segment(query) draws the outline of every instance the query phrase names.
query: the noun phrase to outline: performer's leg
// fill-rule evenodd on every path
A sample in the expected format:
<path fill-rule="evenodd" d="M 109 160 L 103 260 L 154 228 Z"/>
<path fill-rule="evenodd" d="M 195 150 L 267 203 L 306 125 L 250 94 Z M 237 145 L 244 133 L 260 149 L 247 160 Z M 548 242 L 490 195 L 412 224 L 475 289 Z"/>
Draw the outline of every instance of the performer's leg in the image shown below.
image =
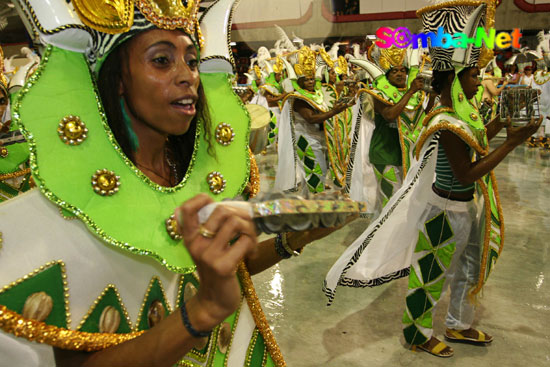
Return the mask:
<path fill-rule="evenodd" d="M 445 323 L 448 329 L 446 333 L 447 338 L 454 340 L 468 340 L 473 342 L 486 343 L 492 341 L 492 337 L 489 335 L 471 328 L 475 314 L 475 300 L 469 296 L 469 292 L 477 283 L 480 271 L 482 235 L 485 224 L 483 220 L 475 221 L 475 211 L 472 204 L 472 213 L 473 223 L 467 246 L 465 250 L 458 260 L 449 276 L 449 280 L 451 291 L 451 300 L 447 314 Z"/>
<path fill-rule="evenodd" d="M 309 192 L 316 193 L 323 192 L 325 188 L 324 179 L 324 171 L 326 174 L 326 163 L 322 149 L 317 141 L 306 134 L 302 132 L 297 138 L 296 145 L 298 158 L 298 162 L 304 172 L 304 176 L 305 184 Z"/>
<path fill-rule="evenodd" d="M 406 309 L 403 319 L 405 340 L 412 345 L 421 345 L 430 341 L 433 334 L 433 320 L 432 311 L 443 294 L 447 270 L 450 266 L 456 250 L 460 256 L 466 245 L 471 225 L 465 203 L 450 202 L 440 198 L 435 200 L 437 205 L 429 203 L 424 215 L 426 221 L 419 230 L 419 237 L 412 260 L 409 278 L 409 288 L 406 299 Z"/>

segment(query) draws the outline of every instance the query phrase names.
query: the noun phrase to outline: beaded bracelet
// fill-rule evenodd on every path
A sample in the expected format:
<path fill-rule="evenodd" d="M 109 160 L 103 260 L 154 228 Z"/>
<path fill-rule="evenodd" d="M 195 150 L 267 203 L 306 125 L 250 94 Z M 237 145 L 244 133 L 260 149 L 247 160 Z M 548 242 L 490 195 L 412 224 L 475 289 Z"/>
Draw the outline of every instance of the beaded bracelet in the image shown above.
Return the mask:
<path fill-rule="evenodd" d="M 279 233 L 275 238 L 275 244 L 274 246 L 277 253 L 282 259 L 287 259 L 289 258 L 293 255 L 287 251 L 284 246 L 283 241 L 283 237 L 285 242 L 286 242 L 286 235 L 283 233 Z"/>
<path fill-rule="evenodd" d="M 211 331 L 197 331 L 197 330 L 193 328 L 189 319 L 186 308 L 186 302 L 184 302 L 180 308 L 181 317 L 183 321 L 185 327 L 191 336 L 196 338 L 200 338 L 209 337 L 211 333 Z"/>
<path fill-rule="evenodd" d="M 288 238 L 286 234 L 285 233 L 282 237 L 282 245 L 286 252 L 293 256 L 298 256 L 300 255 L 300 251 L 293 250 L 289 245 L 288 242 Z"/>

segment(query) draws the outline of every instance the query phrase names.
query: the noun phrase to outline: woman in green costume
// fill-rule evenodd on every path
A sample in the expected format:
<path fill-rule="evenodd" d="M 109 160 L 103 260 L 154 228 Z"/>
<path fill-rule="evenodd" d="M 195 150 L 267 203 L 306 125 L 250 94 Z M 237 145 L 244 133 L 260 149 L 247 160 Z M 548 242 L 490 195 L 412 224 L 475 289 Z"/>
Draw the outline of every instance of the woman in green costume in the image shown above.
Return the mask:
<path fill-rule="evenodd" d="M 84 24 L 68 24 L 41 35 L 48 44 L 41 65 L 16 98 L 13 116 L 30 144 L 30 165 L 38 188 L 0 205 L 1 264 L 0 289 L 0 356 L 11 365 L 42 366 L 173 366 L 285 366 L 284 361 L 263 314 L 249 277 L 292 255 L 306 243 L 332 232 L 328 229 L 282 235 L 258 244 L 255 227 L 248 213 L 218 206 L 205 223 L 199 224 L 198 211 L 209 203 L 241 194 L 249 184 L 251 165 L 247 143 L 249 123 L 243 104 L 231 90 L 229 54 L 225 36 L 220 44 L 201 48 L 202 36 L 198 27 L 198 1 L 170 6 L 161 1 L 136 0 L 122 13 L 112 14 L 116 9 L 90 1 L 76 1 L 72 4 Z M 16 5 L 27 14 L 36 14 L 37 33 L 47 29 L 44 20 L 66 16 L 75 21 L 64 0 L 45 5 L 42 1 L 23 1 Z M 227 31 L 234 0 L 219 0 L 203 14 L 202 23 Z M 85 41 L 88 33 L 93 45 L 85 57 L 77 49 L 79 38 Z M 61 39 L 65 31 L 77 32 L 68 39 Z M 32 223 L 32 231 L 25 228 L 26 223 Z"/>

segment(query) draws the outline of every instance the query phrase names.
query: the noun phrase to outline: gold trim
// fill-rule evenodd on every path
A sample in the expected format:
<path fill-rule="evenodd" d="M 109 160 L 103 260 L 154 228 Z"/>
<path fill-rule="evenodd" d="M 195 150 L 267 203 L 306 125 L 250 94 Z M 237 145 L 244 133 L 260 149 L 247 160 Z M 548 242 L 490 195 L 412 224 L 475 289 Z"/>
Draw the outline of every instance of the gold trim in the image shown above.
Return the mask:
<path fill-rule="evenodd" d="M 63 219 L 68 220 L 73 220 L 78 218 L 75 216 L 66 216 L 63 212 L 63 208 L 59 207 L 58 208 L 59 212 Z"/>
<path fill-rule="evenodd" d="M 141 335 L 144 331 L 124 334 L 90 333 L 64 329 L 33 320 L 24 318 L 15 312 L 8 309 L 4 306 L 0 304 L 0 327 L 3 331 L 28 340 L 49 345 L 61 349 L 79 351 L 98 351 L 127 341 L 135 338 Z"/>
<path fill-rule="evenodd" d="M 216 352 L 216 348 L 220 352 L 225 355 L 224 362 L 224 367 L 229 367 L 227 365 L 231 349 L 233 345 L 234 338 L 240 317 L 241 316 L 240 312 L 243 303 L 244 295 L 242 295 L 239 305 L 235 313 L 235 317 L 230 329 L 231 331 L 230 339 L 224 354 L 222 351 L 219 344 L 220 342 L 221 331 L 223 326 L 225 322 L 219 324 L 217 333 L 216 338 L 216 343 L 212 345 L 214 354 Z"/>
<path fill-rule="evenodd" d="M 363 91 L 365 92 L 373 97 L 377 99 L 381 102 L 387 105 L 393 106 L 394 105 L 395 105 L 392 100 L 386 99 L 379 95 L 376 91 L 378 91 L 384 95 L 385 94 L 381 91 L 377 89 L 367 89 Z"/>
<path fill-rule="evenodd" d="M 93 304 L 85 315 L 80 322 L 77 328 L 77 330 L 81 328 L 94 310 L 97 306 L 100 300 L 104 297 L 108 290 L 112 288 L 116 295 L 120 305 L 123 311 L 124 316 L 127 322 L 130 329 L 132 329 L 132 323 L 126 308 L 115 285 L 109 283 L 104 289 L 100 295 L 96 298 Z M 89 334 L 95 334 L 94 332 Z M 116 334 L 119 335 L 121 334 Z"/>
<path fill-rule="evenodd" d="M 19 177 L 31 173 L 31 169 L 29 168 L 27 168 L 25 169 L 11 173 L 4 174 L 0 174 L 0 181 Z"/>
<path fill-rule="evenodd" d="M 172 307 L 166 295 L 162 282 L 158 276 L 153 276 L 150 281 L 142 302 L 140 309 L 137 316 L 137 320 L 133 329 L 135 332 L 139 326 L 146 305 L 147 299 L 150 293 L 155 280 L 157 280 L 159 284 L 161 291 L 163 297 L 167 307 L 169 313 L 172 313 Z"/>
<path fill-rule="evenodd" d="M 249 198 L 253 198 L 256 197 L 260 190 L 260 174 L 258 166 L 255 157 L 249 147 L 250 165 L 250 174 L 249 181 L 244 191 L 249 194 Z"/>
<path fill-rule="evenodd" d="M 287 367 L 279 347 L 275 339 L 272 331 L 262 310 L 261 304 L 255 291 L 252 280 L 244 262 L 241 262 L 238 267 L 238 274 L 241 281 L 244 294 L 256 325 L 263 337 L 266 347 L 272 358 L 276 367 Z"/>
<path fill-rule="evenodd" d="M 470 290 L 470 295 L 474 296 L 481 291 L 486 279 L 485 274 L 487 266 L 487 260 L 490 248 L 490 244 L 491 240 L 490 237 L 492 225 L 491 214 L 491 203 L 489 193 L 487 187 L 481 178 L 477 181 L 481 188 L 485 203 L 485 227 L 484 240 L 480 271 L 478 281 L 475 287 Z M 493 171 L 489 173 L 493 188 L 497 209 L 499 214 L 500 226 L 500 241 L 498 254 L 500 255 L 502 251 L 504 242 L 504 222 L 501 204 L 497 186 L 496 178 Z"/>
<path fill-rule="evenodd" d="M 5 286 L 0 289 L 0 294 L 12 288 L 37 275 L 45 270 L 50 268 L 58 264 L 60 265 L 61 272 L 63 285 L 64 300 L 64 304 L 66 320 L 67 325 L 71 325 L 71 317 L 69 303 L 69 290 L 67 281 L 67 277 L 65 269 L 65 264 L 61 259 L 56 261 L 50 261 L 36 269 L 13 282 Z M 0 329 L 2 326 L 0 320 Z"/>
<path fill-rule="evenodd" d="M 438 114 L 443 113 L 455 113 L 454 109 L 450 107 L 443 107 L 445 108 L 436 109 L 432 109 L 425 117 L 422 123 L 423 126 L 425 126 L 429 123 L 432 118 Z"/>
<path fill-rule="evenodd" d="M 423 133 L 420 137 L 417 144 L 416 158 L 419 159 L 421 149 L 427 138 L 439 130 L 447 130 L 452 132 L 460 137 L 464 142 L 470 146 L 478 153 L 483 156 L 488 155 L 488 149 L 483 149 L 475 139 L 471 136 L 463 129 L 445 120 L 441 120 L 441 121 L 435 124 Z"/>
<path fill-rule="evenodd" d="M 289 98 L 300 99 L 306 102 L 312 106 L 312 107 L 321 112 L 326 112 L 330 109 L 325 109 L 320 105 L 311 99 L 297 92 L 293 92 L 289 94 L 282 100 L 281 106 L 284 106 L 285 103 Z"/>

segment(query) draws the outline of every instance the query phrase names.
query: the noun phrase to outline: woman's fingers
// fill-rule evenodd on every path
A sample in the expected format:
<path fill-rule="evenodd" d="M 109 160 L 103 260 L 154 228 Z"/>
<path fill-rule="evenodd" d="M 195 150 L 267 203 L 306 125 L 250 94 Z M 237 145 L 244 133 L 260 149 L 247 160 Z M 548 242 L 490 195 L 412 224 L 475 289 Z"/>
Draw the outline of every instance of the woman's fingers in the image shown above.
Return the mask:
<path fill-rule="evenodd" d="M 208 195 L 201 193 L 194 197 L 186 201 L 186 202 L 176 209 L 175 213 L 179 232 L 184 238 L 190 236 L 198 229 L 199 223 L 197 214 L 200 209 L 205 206 L 213 202 L 213 201 Z"/>
<path fill-rule="evenodd" d="M 222 205 L 218 205 L 214 210 L 206 222 L 202 225 L 206 230 L 210 232 L 217 233 L 222 227 L 226 225 L 226 221 L 230 218 L 234 217 L 239 218 L 250 221 L 250 217 L 248 213 L 244 210 L 232 207 Z"/>
<path fill-rule="evenodd" d="M 224 252 L 228 251 L 230 247 L 229 243 L 236 238 L 240 236 L 246 236 L 256 239 L 255 226 L 251 220 L 246 220 L 238 216 L 233 215 L 225 217 L 224 218 L 223 224 L 216 233 L 215 237 L 212 240 L 209 247 L 204 251 L 204 256 L 212 256 L 217 257 L 222 256 Z"/>
<path fill-rule="evenodd" d="M 255 234 L 252 238 L 249 234 L 242 234 L 217 260 L 215 266 L 220 275 L 228 276 L 234 274 L 237 268 L 237 266 L 245 257 L 249 253 L 257 248 L 257 240 Z"/>

